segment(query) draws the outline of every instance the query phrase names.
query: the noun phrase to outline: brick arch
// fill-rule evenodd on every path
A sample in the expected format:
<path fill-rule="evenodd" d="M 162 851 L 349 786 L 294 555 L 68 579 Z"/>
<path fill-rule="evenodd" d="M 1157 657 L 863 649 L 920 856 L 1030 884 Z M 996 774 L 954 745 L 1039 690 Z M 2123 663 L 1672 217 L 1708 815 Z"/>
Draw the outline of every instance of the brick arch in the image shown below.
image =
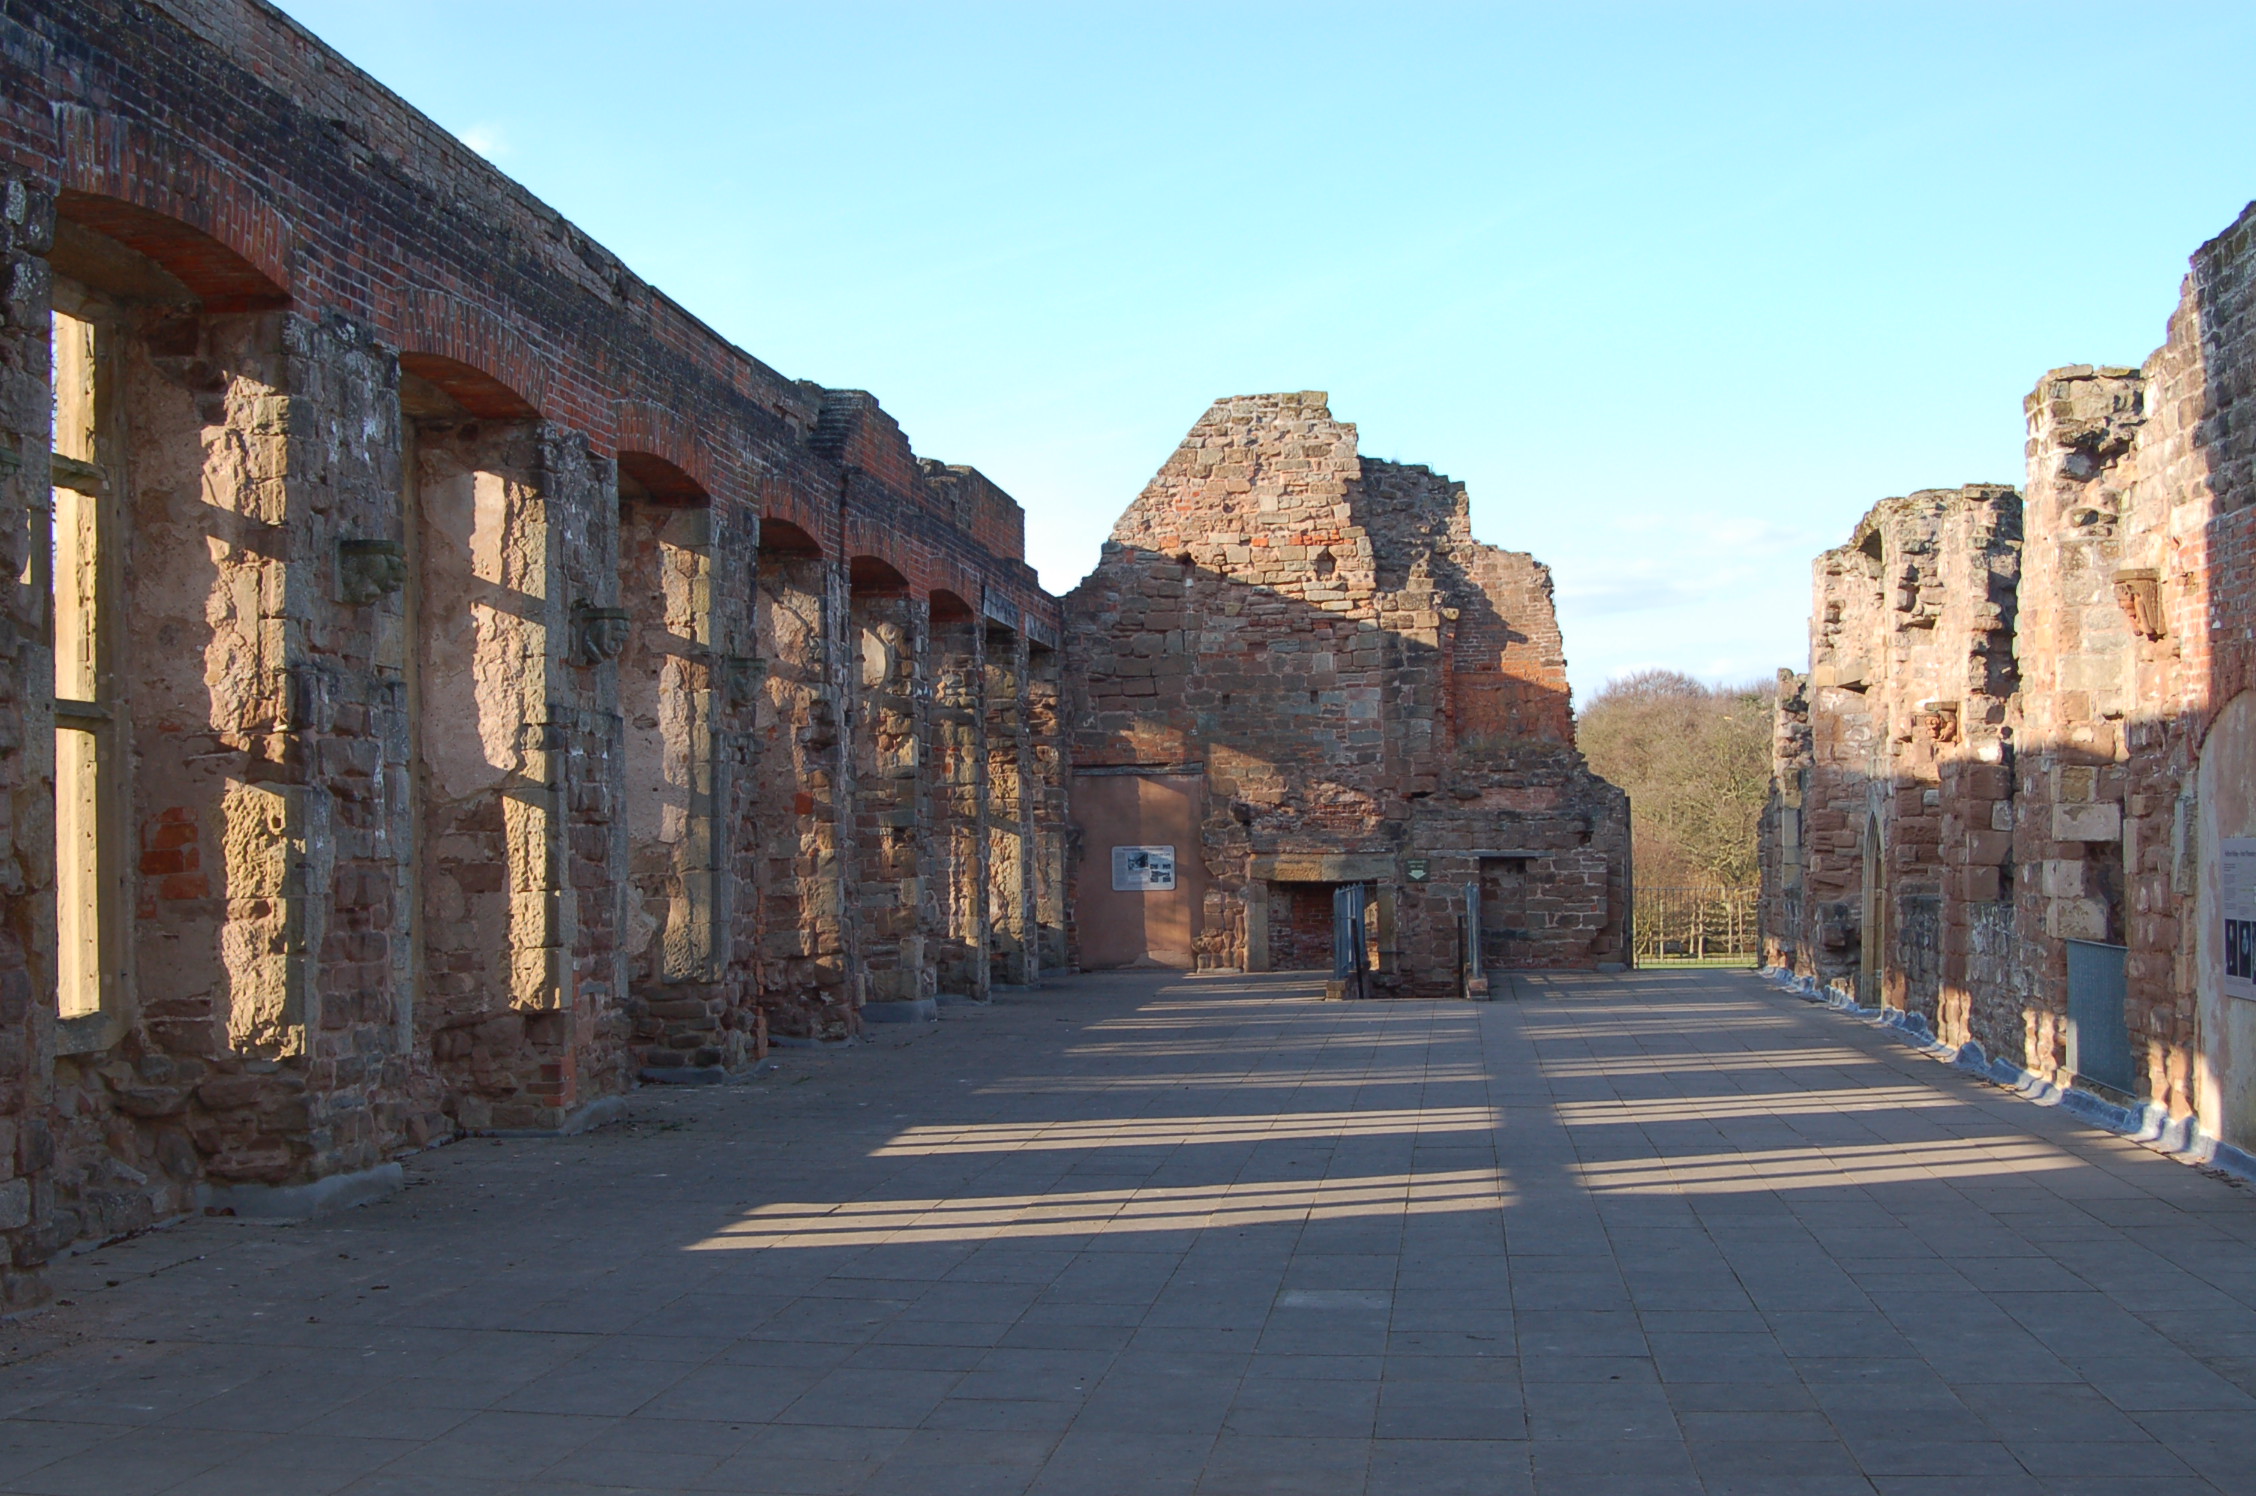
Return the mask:
<path fill-rule="evenodd" d="M 645 401 L 619 400 L 613 406 L 614 444 L 620 466 L 664 502 L 707 503 L 721 487 L 712 454 L 693 428 L 672 411 Z"/>
<path fill-rule="evenodd" d="M 848 559 L 848 572 L 851 589 L 857 594 L 875 596 L 908 596 L 912 590 L 910 576 L 883 557 L 867 554 L 856 554 Z"/>
<path fill-rule="evenodd" d="M 965 600 L 974 612 L 978 612 L 978 601 L 987 589 L 977 568 L 965 564 L 954 556 L 943 554 L 932 558 L 925 571 L 924 579 L 929 585 L 931 601 L 937 610 L 943 597 L 953 597 Z"/>
<path fill-rule="evenodd" d="M 809 556 L 819 558 L 825 554 L 820 540 L 801 525 L 785 519 L 769 516 L 761 520 L 759 549 L 765 553 L 782 556 Z"/>
<path fill-rule="evenodd" d="M 622 448 L 616 458 L 620 472 L 641 486 L 655 503 L 683 507 L 706 507 L 712 503 L 710 490 L 692 475 L 664 457 L 652 453 Z"/>
<path fill-rule="evenodd" d="M 891 517 L 849 512 L 844 515 L 841 526 L 841 547 L 851 566 L 873 564 L 900 577 L 899 589 L 918 596 L 928 594 L 932 579 L 924 558 L 916 553 L 914 538 L 902 533 Z"/>
<path fill-rule="evenodd" d="M 56 105 L 58 160 L 57 215 L 120 243 L 161 265 L 215 312 L 261 310 L 288 305 L 293 234 L 284 218 L 244 183 L 216 174 L 208 158 L 159 135 L 75 105 Z"/>
<path fill-rule="evenodd" d="M 761 469 L 751 479 L 760 516 L 764 546 L 769 530 L 804 538 L 808 547 L 817 555 L 833 555 L 840 531 L 839 517 L 835 509 L 824 509 L 803 486 L 789 481 L 785 475 Z"/>
<path fill-rule="evenodd" d="M 438 291 L 409 291 L 397 302 L 390 331 L 401 350 L 401 368 L 440 387 L 472 414 L 491 419 L 531 419 L 540 415 L 547 390 L 549 364 L 510 326 L 482 308 Z"/>

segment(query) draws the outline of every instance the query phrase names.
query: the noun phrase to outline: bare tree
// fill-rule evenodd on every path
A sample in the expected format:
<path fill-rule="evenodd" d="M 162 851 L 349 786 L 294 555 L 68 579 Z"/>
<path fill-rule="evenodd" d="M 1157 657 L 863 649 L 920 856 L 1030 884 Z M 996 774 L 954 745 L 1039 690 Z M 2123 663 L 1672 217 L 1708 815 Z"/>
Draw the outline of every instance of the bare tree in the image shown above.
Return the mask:
<path fill-rule="evenodd" d="M 1594 771 L 1626 790 L 1631 799 L 1637 877 L 1642 885 L 1751 885 L 1757 878 L 1757 828 L 1770 785 L 1771 685 L 1710 686 L 1678 671 L 1647 670 L 1608 682 L 1579 714 L 1577 738 Z"/>

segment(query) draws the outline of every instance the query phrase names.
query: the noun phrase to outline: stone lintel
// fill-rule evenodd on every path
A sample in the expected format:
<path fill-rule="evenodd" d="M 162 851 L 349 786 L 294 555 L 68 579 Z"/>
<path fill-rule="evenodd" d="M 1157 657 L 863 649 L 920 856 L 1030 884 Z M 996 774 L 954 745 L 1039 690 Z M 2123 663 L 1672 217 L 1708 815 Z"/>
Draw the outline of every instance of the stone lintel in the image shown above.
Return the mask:
<path fill-rule="evenodd" d="M 1269 882 L 1350 883 L 1391 881 L 1397 876 L 1398 860 L 1393 854 L 1280 854 L 1253 857 L 1248 864 L 1248 876 L 1256 881 Z"/>

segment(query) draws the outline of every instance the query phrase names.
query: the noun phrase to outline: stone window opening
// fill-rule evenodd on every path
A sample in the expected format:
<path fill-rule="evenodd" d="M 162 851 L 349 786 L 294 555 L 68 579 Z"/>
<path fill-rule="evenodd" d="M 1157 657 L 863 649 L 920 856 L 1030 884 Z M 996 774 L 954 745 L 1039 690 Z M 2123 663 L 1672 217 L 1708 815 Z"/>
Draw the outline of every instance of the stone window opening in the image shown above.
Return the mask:
<path fill-rule="evenodd" d="M 113 761 L 103 616 L 110 598 L 104 575 L 111 565 L 110 474 L 116 465 L 107 430 L 111 381 L 105 368 L 112 331 L 93 317 L 56 309 L 51 318 L 52 437 L 49 544 L 34 551 L 33 566 L 45 569 L 53 670 L 54 873 L 56 910 L 56 986 L 59 1016 L 67 1021 L 98 1015 L 108 1004 L 107 973 L 116 941 L 116 902 L 108 886 L 114 853 L 102 831 L 116 794 L 104 765 Z M 58 297 L 91 314 L 86 298 L 63 285 Z"/>
<path fill-rule="evenodd" d="M 628 904 L 621 940 L 633 983 L 707 983 L 716 977 L 715 903 L 723 829 L 716 825 L 718 754 L 713 649 L 712 509 L 706 493 L 686 473 L 653 455 L 621 453 L 618 472 L 619 528 L 618 590 L 627 636 L 615 660 L 628 846 Z"/>
<path fill-rule="evenodd" d="M 1312 562 L 1313 575 L 1320 580 L 1330 580 L 1337 572 L 1337 563 L 1332 553 L 1328 547 L 1318 551 Z"/>
<path fill-rule="evenodd" d="M 199 1062 L 212 1053 L 284 1061 L 307 1051 L 312 937 L 303 859 L 275 853 L 305 836 L 305 795 L 269 759 L 275 729 L 319 720 L 329 699 L 326 677 L 273 638 L 259 600 L 281 598 L 289 563 L 287 439 L 265 422 L 291 359 L 275 310 L 287 299 L 218 244 L 177 223 L 109 199 L 61 193 L 51 255 L 52 484 L 45 535 L 32 550 L 33 592 L 46 594 L 54 779 L 56 1049 L 82 1055 L 113 1047 L 139 1022 L 144 1046 Z"/>
<path fill-rule="evenodd" d="M 547 480 L 531 408 L 482 372 L 432 355 L 404 355 L 400 382 L 408 566 L 408 698 L 413 748 L 415 967 L 411 1016 L 448 1088 L 447 1108 L 464 1127 L 552 1125 L 565 1100 L 541 1074 L 541 1065 L 562 1066 L 576 1014 L 568 1008 L 555 766 L 535 725 L 545 710 L 545 661 L 569 654 L 567 600 L 550 596 L 554 538 L 537 497 Z"/>
<path fill-rule="evenodd" d="M 762 766 L 753 787 L 762 865 L 760 876 L 764 937 L 759 1000 L 773 1031 L 794 1037 L 843 1036 L 850 1006 L 848 927 L 840 912 L 847 906 L 852 860 L 838 855 L 849 783 L 841 753 L 854 725 L 848 702 L 837 567 L 808 530 L 771 514 L 761 519 L 754 596 L 755 651 L 765 663 L 754 730 Z"/>

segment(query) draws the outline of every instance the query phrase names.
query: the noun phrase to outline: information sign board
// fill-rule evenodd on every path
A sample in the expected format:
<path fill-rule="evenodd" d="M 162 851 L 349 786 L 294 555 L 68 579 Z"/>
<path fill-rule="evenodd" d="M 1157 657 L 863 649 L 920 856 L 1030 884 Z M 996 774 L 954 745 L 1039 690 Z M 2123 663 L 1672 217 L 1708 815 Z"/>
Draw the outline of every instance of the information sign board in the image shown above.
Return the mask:
<path fill-rule="evenodd" d="M 2256 838 L 2223 838 L 2221 845 L 2221 878 L 2223 990 L 2229 996 L 2256 1001 Z"/>
<path fill-rule="evenodd" d="M 1173 845 L 1148 846 L 1115 846 L 1112 850 L 1112 886 L 1115 891 L 1134 892 L 1168 891 L 1174 889 L 1176 881 L 1176 854 Z"/>

